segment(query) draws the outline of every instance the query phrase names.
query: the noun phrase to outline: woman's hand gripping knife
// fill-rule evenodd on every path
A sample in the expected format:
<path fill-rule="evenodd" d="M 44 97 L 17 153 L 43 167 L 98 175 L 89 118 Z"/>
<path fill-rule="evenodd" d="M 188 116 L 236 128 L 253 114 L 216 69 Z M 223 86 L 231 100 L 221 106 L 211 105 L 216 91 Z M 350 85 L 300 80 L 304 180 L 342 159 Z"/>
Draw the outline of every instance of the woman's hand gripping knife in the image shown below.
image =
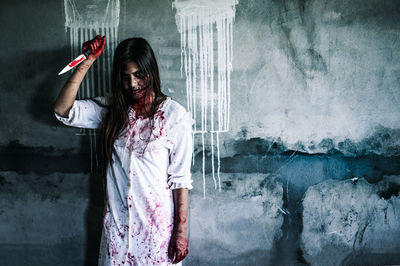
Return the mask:
<path fill-rule="evenodd" d="M 63 117 L 68 117 L 69 111 L 73 105 L 74 101 L 75 101 L 77 92 L 82 81 L 88 70 L 94 62 L 101 54 L 105 47 L 105 36 L 101 37 L 98 35 L 93 39 L 82 44 L 82 52 L 90 48 L 91 53 L 88 59 L 85 60 L 77 67 L 69 78 L 60 92 L 53 106 L 54 112 Z"/>
<path fill-rule="evenodd" d="M 182 188 L 173 190 L 174 204 L 174 224 L 173 233 L 169 245 L 168 254 L 171 261 L 175 264 L 183 260 L 187 255 L 189 250 L 188 241 L 188 234 L 187 236 L 188 226 L 187 220 L 188 212 L 188 189 Z"/>
<path fill-rule="evenodd" d="M 86 51 L 86 50 L 90 49 L 91 53 L 89 56 L 88 60 L 92 60 L 93 62 L 100 56 L 104 49 L 105 45 L 105 36 L 104 36 L 101 38 L 98 34 L 95 38 L 89 41 L 83 43 L 82 47 L 82 51 Z"/>

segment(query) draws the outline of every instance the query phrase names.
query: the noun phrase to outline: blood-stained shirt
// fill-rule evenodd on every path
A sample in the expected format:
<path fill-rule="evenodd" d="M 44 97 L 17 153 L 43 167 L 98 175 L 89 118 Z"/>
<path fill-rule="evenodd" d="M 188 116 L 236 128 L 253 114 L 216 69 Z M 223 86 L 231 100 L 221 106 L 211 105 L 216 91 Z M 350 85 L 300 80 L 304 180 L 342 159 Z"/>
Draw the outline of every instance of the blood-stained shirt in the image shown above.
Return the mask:
<path fill-rule="evenodd" d="M 152 119 L 140 117 L 136 117 L 135 110 L 128 108 L 129 124 L 122 132 L 114 142 L 113 162 L 107 166 L 107 199 L 103 221 L 103 229 L 99 259 L 99 265 L 173 265 L 168 256 L 168 248 L 173 229 L 174 206 L 172 190 L 180 188 L 192 189 L 192 182 L 190 169 L 192 154 L 192 125 L 193 121 L 189 112 L 175 101 L 168 97 L 160 106 Z M 56 118 L 66 125 L 83 128 L 98 128 L 107 108 L 101 106 L 88 98 L 87 100 L 76 100 L 69 112 L 68 117 L 63 117 L 56 114 Z M 99 101 L 106 104 L 105 98 L 97 97 Z"/>

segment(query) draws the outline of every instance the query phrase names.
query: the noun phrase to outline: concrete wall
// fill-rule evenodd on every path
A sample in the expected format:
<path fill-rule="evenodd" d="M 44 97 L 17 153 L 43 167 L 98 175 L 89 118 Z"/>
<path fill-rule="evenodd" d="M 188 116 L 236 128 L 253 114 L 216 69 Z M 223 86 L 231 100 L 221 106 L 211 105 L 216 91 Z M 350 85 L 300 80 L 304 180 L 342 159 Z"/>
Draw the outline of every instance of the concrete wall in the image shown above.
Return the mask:
<path fill-rule="evenodd" d="M 210 146 L 206 141 L 206 199 L 203 194 L 201 141 L 196 137 L 194 174 L 195 188 L 191 193 L 190 210 L 190 252 L 185 265 L 288 265 L 310 263 L 314 265 L 349 264 L 400 264 L 398 228 L 400 159 L 400 4 L 396 1 L 334 1 L 300 0 L 282 1 L 240 0 L 236 7 L 236 16 L 233 25 L 233 68 L 231 82 L 231 124 L 229 132 L 221 134 L 221 192 L 215 190 L 211 175 Z M 1 59 L 0 84 L 0 225 L 0 265 L 92 265 L 96 263 L 103 201 L 102 182 L 91 175 L 91 141 L 89 136 L 77 135 L 78 129 L 65 127 L 56 121 L 50 107 L 68 75 L 56 76 L 70 59 L 70 48 L 66 31 L 63 1 L 8 1 L 2 1 L 0 12 Z M 180 74 L 181 62 L 180 37 L 171 0 L 129 1 L 121 1 L 119 40 L 134 36 L 142 36 L 150 42 L 158 59 L 164 92 L 186 106 L 185 77 Z"/>

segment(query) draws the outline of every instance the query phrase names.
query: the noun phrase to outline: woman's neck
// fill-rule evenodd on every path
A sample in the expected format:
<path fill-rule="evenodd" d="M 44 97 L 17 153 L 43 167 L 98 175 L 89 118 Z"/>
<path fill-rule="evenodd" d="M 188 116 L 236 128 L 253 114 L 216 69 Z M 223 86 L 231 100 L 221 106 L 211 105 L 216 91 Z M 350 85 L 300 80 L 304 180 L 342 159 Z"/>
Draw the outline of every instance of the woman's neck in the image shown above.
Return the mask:
<path fill-rule="evenodd" d="M 138 116 L 147 117 L 151 112 L 152 103 L 153 103 L 155 96 L 155 94 L 152 90 L 151 92 L 147 94 L 143 97 L 134 102 L 132 106 L 135 111 L 137 117 Z"/>

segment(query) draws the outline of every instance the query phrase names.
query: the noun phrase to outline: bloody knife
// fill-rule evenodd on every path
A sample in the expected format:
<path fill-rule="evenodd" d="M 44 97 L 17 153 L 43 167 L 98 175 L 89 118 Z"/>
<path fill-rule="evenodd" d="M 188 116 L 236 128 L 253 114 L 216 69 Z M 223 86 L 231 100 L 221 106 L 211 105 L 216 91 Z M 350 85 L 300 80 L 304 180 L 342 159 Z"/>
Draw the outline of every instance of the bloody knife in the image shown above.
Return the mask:
<path fill-rule="evenodd" d="M 84 60 L 88 58 L 91 53 L 91 50 L 89 49 L 87 50 L 86 50 L 80 55 L 71 62 L 58 73 L 58 75 L 60 75 L 70 70 L 79 64 Z"/>

